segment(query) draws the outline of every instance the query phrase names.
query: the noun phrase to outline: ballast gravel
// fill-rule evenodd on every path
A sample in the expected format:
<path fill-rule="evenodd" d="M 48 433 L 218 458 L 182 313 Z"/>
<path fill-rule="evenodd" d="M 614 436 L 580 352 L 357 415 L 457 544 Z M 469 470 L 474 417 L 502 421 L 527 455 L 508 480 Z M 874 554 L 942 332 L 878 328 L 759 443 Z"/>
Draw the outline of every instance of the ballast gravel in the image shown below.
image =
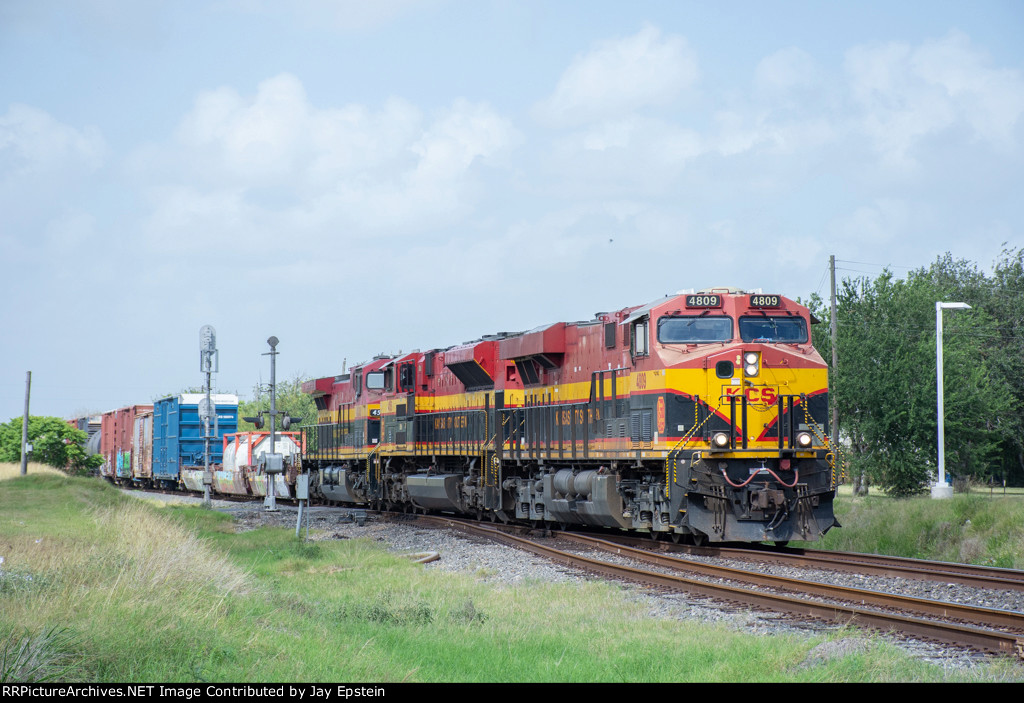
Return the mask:
<path fill-rule="evenodd" d="M 601 577 L 553 563 L 517 549 L 466 536 L 456 531 L 419 527 L 412 522 L 385 521 L 372 514 L 338 508 L 315 507 L 304 511 L 302 529 L 308 524 L 310 540 L 365 539 L 383 543 L 389 551 L 433 560 L 424 562 L 424 569 L 471 573 L 485 581 L 513 585 L 531 581 L 578 582 Z M 622 583 L 625 594 L 646 606 L 651 617 L 719 623 L 749 634 L 817 634 L 836 630 L 840 627 L 822 622 L 801 622 L 777 613 L 749 610 L 683 594 L 663 592 L 643 586 Z M 907 594 L 1012 610 L 1024 609 L 1020 592 L 988 591 L 955 585 L 814 570 L 813 580 L 889 592 L 895 589 Z M 964 671 L 983 664 L 988 658 L 973 652 L 897 637 L 891 642 L 913 655 L 952 671 Z M 241 531 L 267 525 L 296 527 L 296 508 L 286 505 L 277 512 L 267 512 L 261 505 L 229 503 L 215 507 L 233 514 Z M 817 646 L 808 657 L 807 665 L 867 647 L 864 641 L 854 635 Z M 792 576 L 811 572 L 790 567 L 773 567 L 747 562 L 731 562 L 726 565 Z M 700 560 L 727 562 L 703 556 Z M 610 561 L 616 557 L 600 556 Z"/>

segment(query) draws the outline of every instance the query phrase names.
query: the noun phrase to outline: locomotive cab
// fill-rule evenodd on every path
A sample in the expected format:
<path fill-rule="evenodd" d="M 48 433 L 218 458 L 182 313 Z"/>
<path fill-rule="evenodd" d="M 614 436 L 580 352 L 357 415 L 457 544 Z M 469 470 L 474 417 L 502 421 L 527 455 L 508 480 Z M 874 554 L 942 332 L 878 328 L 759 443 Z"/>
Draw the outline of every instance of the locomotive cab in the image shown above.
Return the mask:
<path fill-rule="evenodd" d="M 764 541 L 815 540 L 835 524 L 831 508 L 836 478 L 828 459 L 827 375 L 825 363 L 810 344 L 808 310 L 780 296 L 727 290 L 685 295 L 682 306 L 659 317 L 655 347 L 669 377 L 679 380 L 665 384 L 666 400 L 674 410 L 667 439 L 674 444 L 668 455 L 675 479 L 666 485 L 675 530 L 681 528 L 710 541 Z M 703 389 L 703 397 L 685 391 Z"/>

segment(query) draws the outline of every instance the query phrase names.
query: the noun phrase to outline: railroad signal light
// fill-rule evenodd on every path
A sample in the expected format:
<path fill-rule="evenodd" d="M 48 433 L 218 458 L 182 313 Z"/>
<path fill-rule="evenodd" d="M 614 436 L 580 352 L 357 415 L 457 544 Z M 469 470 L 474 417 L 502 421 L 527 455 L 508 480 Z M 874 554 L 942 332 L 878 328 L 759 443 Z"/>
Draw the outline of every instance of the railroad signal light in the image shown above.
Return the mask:
<path fill-rule="evenodd" d="M 203 325 L 200 330 L 200 371 L 204 373 L 217 373 L 219 370 L 219 352 L 216 346 L 216 335 L 215 328 L 210 325 Z"/>
<path fill-rule="evenodd" d="M 257 416 L 251 417 L 242 417 L 242 421 L 243 420 L 252 424 L 258 429 L 262 429 L 264 425 L 264 420 L 262 411 L 260 411 Z"/>

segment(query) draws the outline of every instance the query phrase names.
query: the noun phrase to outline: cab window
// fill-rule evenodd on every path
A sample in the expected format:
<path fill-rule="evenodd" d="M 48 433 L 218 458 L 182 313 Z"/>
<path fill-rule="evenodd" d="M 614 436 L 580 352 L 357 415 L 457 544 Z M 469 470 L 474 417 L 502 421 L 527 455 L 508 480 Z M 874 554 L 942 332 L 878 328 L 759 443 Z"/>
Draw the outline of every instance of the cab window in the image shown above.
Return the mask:
<path fill-rule="evenodd" d="M 644 317 L 632 324 L 631 347 L 631 353 L 634 358 L 648 355 L 648 333 L 649 323 L 648 319 Z"/>
<path fill-rule="evenodd" d="M 733 336 L 733 323 L 732 318 L 725 316 L 700 316 L 681 316 L 661 317 L 658 322 L 658 341 L 663 344 L 691 344 L 729 342 Z"/>
<path fill-rule="evenodd" d="M 807 343 L 808 339 L 806 322 L 802 317 L 790 316 L 752 316 L 740 318 L 739 327 L 741 337 L 744 342 L 767 342 L 797 344 Z"/>

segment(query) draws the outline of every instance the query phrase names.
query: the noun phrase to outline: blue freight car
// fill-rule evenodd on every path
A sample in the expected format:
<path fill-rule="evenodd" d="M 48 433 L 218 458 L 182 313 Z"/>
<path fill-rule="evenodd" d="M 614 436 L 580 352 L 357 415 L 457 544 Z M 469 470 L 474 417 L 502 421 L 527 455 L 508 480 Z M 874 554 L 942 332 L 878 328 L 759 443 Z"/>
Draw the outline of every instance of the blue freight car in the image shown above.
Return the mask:
<path fill-rule="evenodd" d="M 200 418 L 199 405 L 206 395 L 198 393 L 187 393 L 160 399 L 154 402 L 153 439 L 153 482 L 161 482 L 168 487 L 178 487 L 182 469 L 204 467 L 205 443 L 203 437 L 203 424 Z M 223 436 L 237 431 L 238 415 L 238 396 L 231 394 L 210 394 L 216 413 L 216 429 L 211 426 L 210 459 L 211 466 L 222 464 Z"/>

